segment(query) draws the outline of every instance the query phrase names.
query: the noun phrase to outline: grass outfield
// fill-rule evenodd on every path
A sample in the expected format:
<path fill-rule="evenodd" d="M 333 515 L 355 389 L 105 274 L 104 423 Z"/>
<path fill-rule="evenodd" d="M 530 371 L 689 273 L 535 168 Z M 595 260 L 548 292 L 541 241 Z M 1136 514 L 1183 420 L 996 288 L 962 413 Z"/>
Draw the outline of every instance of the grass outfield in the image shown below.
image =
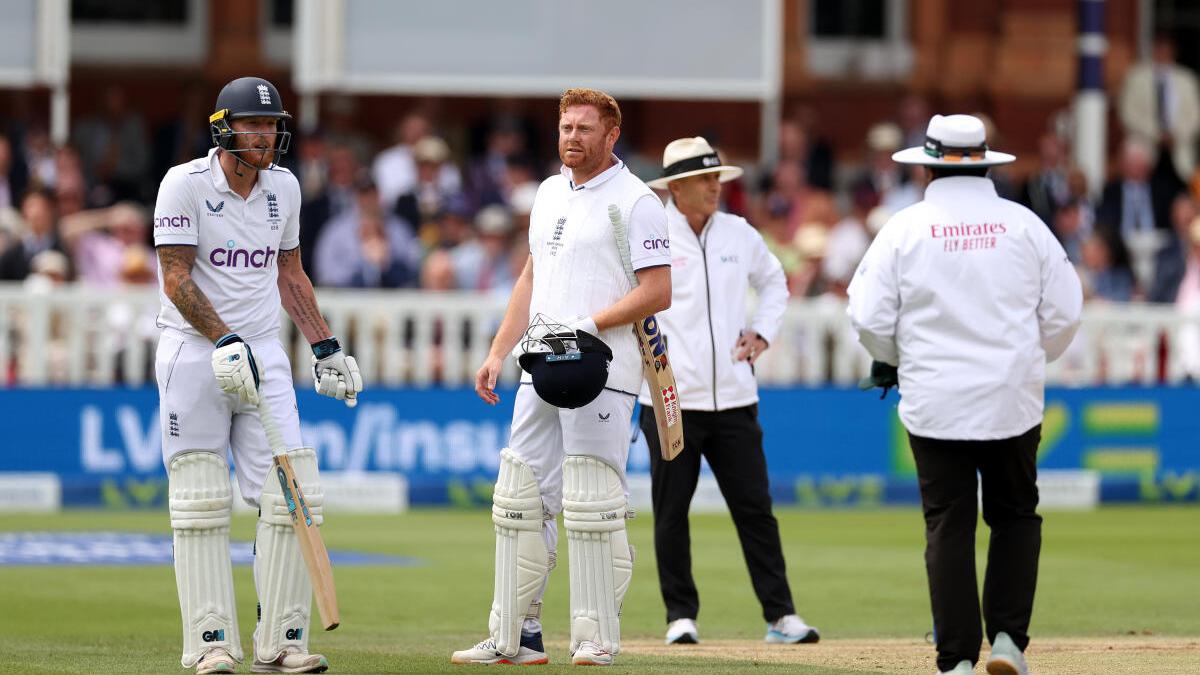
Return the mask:
<path fill-rule="evenodd" d="M 933 671 L 933 648 L 919 644 L 930 623 L 922 556 L 923 538 L 919 509 L 782 512 L 778 513 L 798 612 L 823 631 L 822 653 L 805 646 L 766 648 L 761 642 L 764 628 L 733 529 L 726 516 L 694 516 L 692 530 L 695 572 L 703 604 L 699 621 L 703 643 L 699 648 L 657 649 L 664 627 L 664 613 L 656 582 L 649 516 L 631 522 L 631 538 L 638 551 L 632 588 L 625 602 L 623 632 L 628 649 L 618 658 L 617 672 L 671 673 L 783 672 L 813 674 Z M 484 638 L 492 581 L 493 536 L 487 511 L 415 511 L 400 517 L 334 516 L 324 531 L 329 548 L 417 557 L 424 563 L 416 567 L 340 567 L 336 571 L 343 626 L 332 633 L 313 632 L 312 648 L 329 656 L 335 673 L 460 671 L 448 665 L 449 653 Z M 1132 507 L 1046 514 L 1040 581 L 1033 625 L 1032 665 L 1038 673 L 1076 671 L 1039 667 L 1036 648 L 1039 638 L 1136 639 L 1151 646 L 1133 653 L 1131 664 L 1104 672 L 1177 672 L 1156 661 L 1155 639 L 1186 649 L 1180 658 L 1200 664 L 1200 580 L 1200 508 Z M 0 673 L 179 673 L 179 616 L 172 568 L 165 565 L 129 567 L 0 567 Z M 0 531 L 82 531 L 168 532 L 166 513 L 71 512 L 52 516 L 3 516 Z M 559 569 L 554 573 L 545 608 L 546 638 L 552 664 L 566 663 L 568 590 L 564 536 Z M 235 567 L 243 645 L 249 646 L 254 617 L 254 597 L 250 567 Z M 254 519 L 238 517 L 234 524 L 234 539 L 250 540 Z M 848 653 L 875 653 L 885 655 L 856 666 Z M 887 661 L 891 646 L 910 655 L 903 665 Z M 1076 641 L 1083 649 L 1112 650 L 1104 641 Z M 537 672 L 566 672 L 568 668 L 553 665 Z M 815 658 L 834 667 L 801 664 Z"/>

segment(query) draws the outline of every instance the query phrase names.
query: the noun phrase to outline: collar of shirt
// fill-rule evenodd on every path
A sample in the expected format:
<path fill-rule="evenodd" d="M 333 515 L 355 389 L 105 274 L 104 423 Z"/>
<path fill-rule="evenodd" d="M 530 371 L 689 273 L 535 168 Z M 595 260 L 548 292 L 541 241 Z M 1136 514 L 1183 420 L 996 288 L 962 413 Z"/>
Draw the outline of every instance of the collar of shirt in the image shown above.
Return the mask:
<path fill-rule="evenodd" d="M 236 194 L 229 185 L 223 169 L 219 160 L 219 148 L 214 147 L 210 149 L 208 157 L 210 166 L 210 172 L 215 190 Z M 260 175 L 256 180 L 250 194 L 246 200 L 248 202 L 253 200 L 262 193 L 262 183 Z M 259 174 L 263 173 L 260 169 Z"/>
<path fill-rule="evenodd" d="M 626 166 L 614 153 L 611 157 L 615 163 L 613 166 L 594 177 L 582 185 L 576 186 L 572 178 L 572 173 L 570 169 L 563 164 L 560 168 L 561 174 L 567 179 L 572 190 L 577 191 L 589 188 L 596 188 L 609 180 Z"/>
<path fill-rule="evenodd" d="M 952 176 L 937 179 L 928 184 L 925 190 L 925 199 L 935 201 L 964 198 L 969 199 L 984 195 L 996 198 L 997 194 L 994 184 L 991 179 L 985 177 L 967 176 Z"/>
<path fill-rule="evenodd" d="M 678 208 L 672 199 L 668 198 L 665 207 L 667 214 L 669 220 L 676 219 L 683 224 L 686 229 L 691 230 L 691 225 L 687 218 Z M 717 216 L 721 212 L 718 210 L 713 213 L 706 221 L 698 237 L 702 240 L 706 238 L 707 231 L 714 221 Z"/>

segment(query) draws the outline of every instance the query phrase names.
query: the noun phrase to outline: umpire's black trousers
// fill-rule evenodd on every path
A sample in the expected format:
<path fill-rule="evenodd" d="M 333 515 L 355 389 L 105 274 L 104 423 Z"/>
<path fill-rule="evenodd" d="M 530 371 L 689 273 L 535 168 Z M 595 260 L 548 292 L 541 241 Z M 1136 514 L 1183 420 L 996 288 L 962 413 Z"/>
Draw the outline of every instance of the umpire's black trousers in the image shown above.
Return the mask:
<path fill-rule="evenodd" d="M 760 425 L 757 420 L 757 405 L 715 412 L 684 410 L 682 414 L 685 450 L 671 462 L 662 461 L 653 410 L 646 405 L 641 408 L 640 424 L 649 445 L 657 563 L 660 584 L 669 622 L 682 618 L 698 618 L 699 598 L 692 574 L 688 512 L 698 481 L 702 454 L 708 461 L 733 518 L 755 592 L 761 604 L 764 620 L 772 622 L 795 611 L 787 578 L 777 521 L 773 515 Z"/>
<path fill-rule="evenodd" d="M 1022 651 L 1026 647 L 1035 591 L 1041 540 L 1041 518 L 1036 512 L 1038 493 L 1036 482 L 1036 455 L 1040 437 L 1040 424 L 1017 437 L 990 441 L 964 441 L 931 439 L 908 434 L 915 459 L 926 526 L 926 563 L 940 670 L 949 671 L 961 660 L 978 661 L 982 637 L 975 559 L 975 535 L 977 520 L 977 471 L 982 480 L 983 517 L 991 531 L 983 593 L 982 611 L 990 643 L 998 632 L 1006 632 Z"/>

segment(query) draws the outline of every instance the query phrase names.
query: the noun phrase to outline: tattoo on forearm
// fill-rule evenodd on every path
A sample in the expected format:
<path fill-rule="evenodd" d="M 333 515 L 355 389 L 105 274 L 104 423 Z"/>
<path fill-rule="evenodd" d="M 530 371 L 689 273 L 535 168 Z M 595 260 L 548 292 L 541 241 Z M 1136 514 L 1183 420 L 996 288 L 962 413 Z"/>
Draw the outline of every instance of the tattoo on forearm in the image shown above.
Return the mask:
<path fill-rule="evenodd" d="M 279 252 L 280 288 L 284 308 L 309 341 L 313 342 L 329 337 L 330 331 L 319 309 L 311 282 L 300 266 L 299 248 Z"/>
<path fill-rule="evenodd" d="M 157 250 L 167 295 L 183 317 L 200 333 L 214 342 L 230 331 L 228 327 L 219 316 L 208 298 L 191 277 L 191 270 L 196 256 L 196 246 L 159 246 Z"/>

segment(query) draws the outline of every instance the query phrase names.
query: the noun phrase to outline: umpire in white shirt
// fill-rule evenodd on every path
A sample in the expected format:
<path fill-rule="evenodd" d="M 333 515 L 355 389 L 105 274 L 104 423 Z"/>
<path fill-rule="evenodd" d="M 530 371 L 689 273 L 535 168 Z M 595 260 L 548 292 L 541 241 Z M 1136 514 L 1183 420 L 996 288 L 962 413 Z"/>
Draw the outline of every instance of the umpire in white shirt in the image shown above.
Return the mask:
<path fill-rule="evenodd" d="M 702 454 L 708 460 L 732 515 L 767 628 L 766 641 L 783 643 L 816 642 L 820 634 L 796 615 L 787 578 L 777 522 L 773 515 L 761 431 L 757 418 L 757 390 L 752 365 L 776 335 L 789 295 L 782 267 L 759 234 L 744 218 L 718 211 L 721 183 L 740 177 L 742 169 L 724 165 L 704 137 L 677 139 L 665 147 L 663 176 L 647 184 L 671 192 L 666 212 L 672 258 L 672 307 L 656 315 L 667 339 L 683 412 L 685 450 L 671 462 L 662 461 L 649 391 L 643 386 L 640 424 L 650 447 L 656 555 L 660 585 L 667 612 L 667 644 L 698 642 L 699 599 L 691 568 L 688 510 L 698 482 Z M 753 319 L 747 324 L 747 292 L 752 287 L 759 302 Z"/>
<path fill-rule="evenodd" d="M 997 196 L 987 167 L 1012 162 L 1016 157 L 987 149 L 983 122 L 968 115 L 937 116 L 929 122 L 925 144 L 892 155 L 898 163 L 926 165 L 930 180 L 923 201 L 897 213 L 876 236 L 849 288 L 849 315 L 863 345 L 877 361 L 898 367 L 899 411 L 915 458 L 926 526 L 926 565 L 932 605 L 939 671 L 956 675 L 972 673 L 980 654 L 982 635 L 975 563 L 977 472 L 982 480 L 983 516 L 991 531 L 981 609 L 992 648 L 986 671 L 993 675 L 1027 674 L 1024 656 L 1033 605 L 1041 540 L 1041 518 L 1037 513 L 1036 459 L 1043 416 L 1045 363 L 1062 355 L 1078 328 L 1082 302 L 1080 280 L 1061 246 L 1033 211 Z M 883 374 L 878 362 L 872 376 Z"/>

